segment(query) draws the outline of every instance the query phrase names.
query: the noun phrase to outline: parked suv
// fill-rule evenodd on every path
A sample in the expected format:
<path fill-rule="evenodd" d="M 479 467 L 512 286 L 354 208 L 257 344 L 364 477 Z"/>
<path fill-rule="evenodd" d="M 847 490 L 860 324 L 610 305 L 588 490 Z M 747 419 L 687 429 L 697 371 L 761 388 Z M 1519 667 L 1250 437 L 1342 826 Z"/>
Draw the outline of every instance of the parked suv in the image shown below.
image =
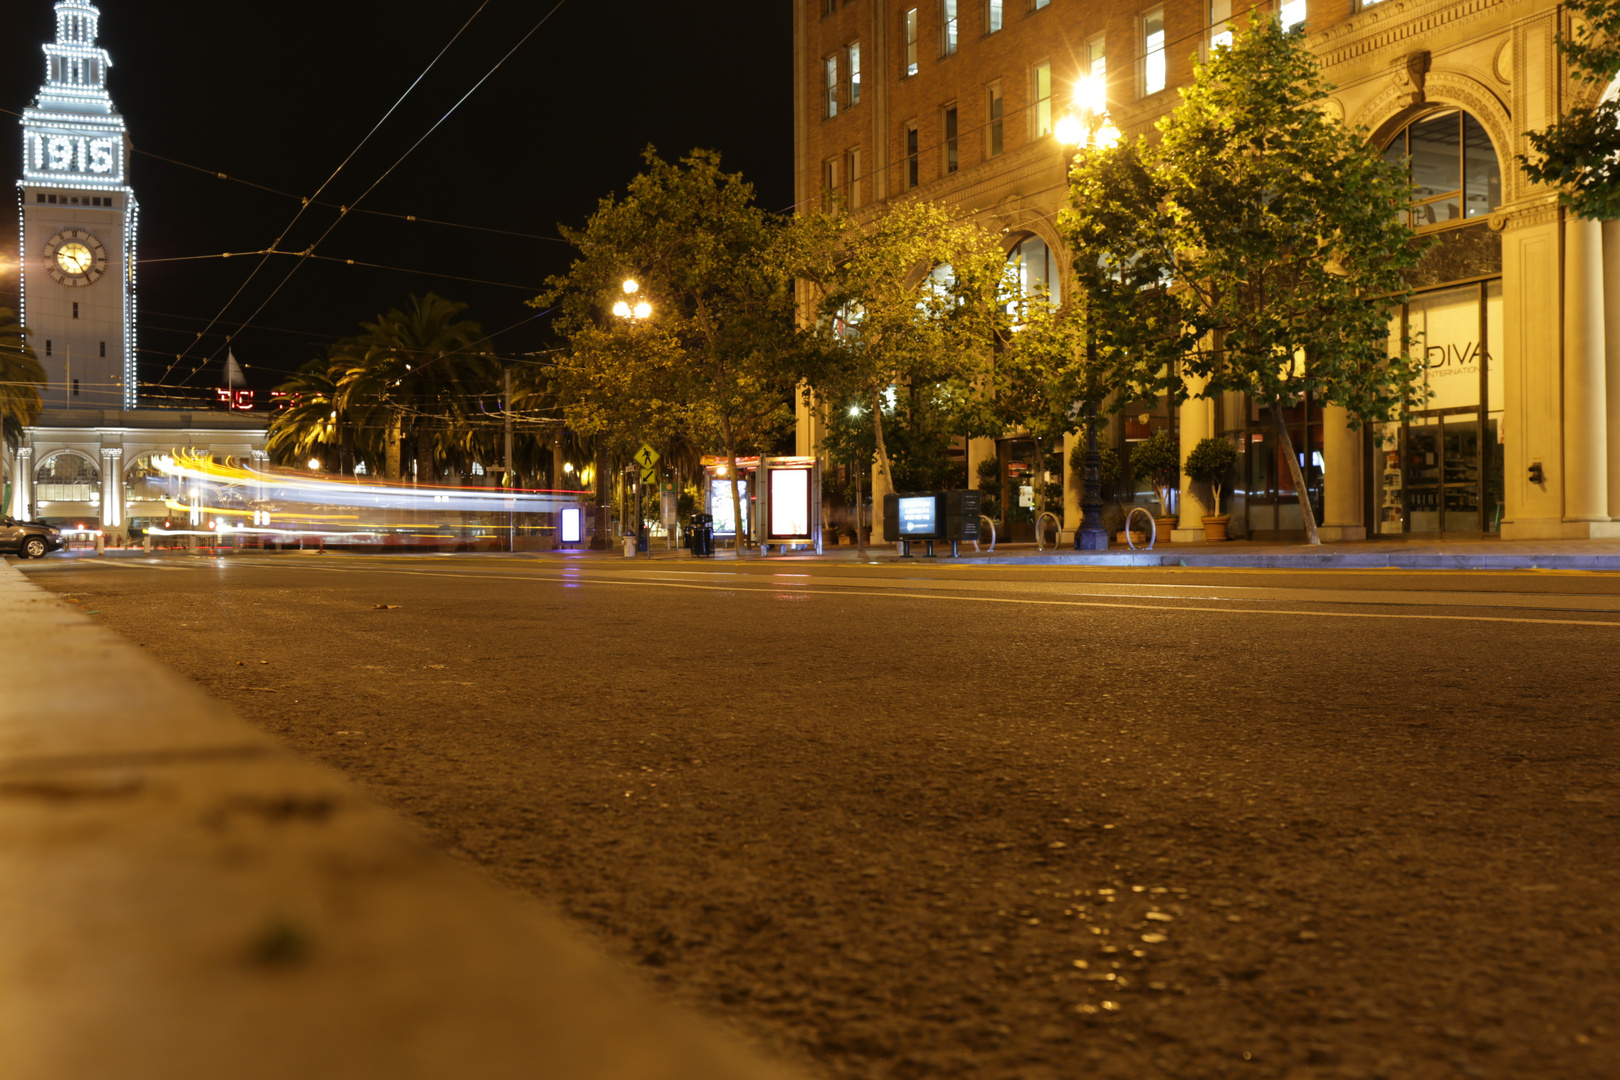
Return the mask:
<path fill-rule="evenodd" d="M 5 516 L 0 521 L 0 553 L 13 553 L 25 558 L 42 558 L 46 553 L 62 548 L 61 531 L 48 524 L 37 522 L 20 522 Z"/>

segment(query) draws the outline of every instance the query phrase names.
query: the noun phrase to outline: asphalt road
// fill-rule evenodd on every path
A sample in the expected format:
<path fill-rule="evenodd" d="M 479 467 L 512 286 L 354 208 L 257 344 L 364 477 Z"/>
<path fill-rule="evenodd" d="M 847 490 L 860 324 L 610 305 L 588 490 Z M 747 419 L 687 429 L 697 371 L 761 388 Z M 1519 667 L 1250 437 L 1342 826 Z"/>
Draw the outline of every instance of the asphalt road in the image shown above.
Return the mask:
<path fill-rule="evenodd" d="M 1572 573 L 1278 572 L 655 561 L 459 556 L 286 556 L 44 561 L 24 568 L 308 755 L 341 769 L 451 847 L 559 909 L 665 989 L 827 1077 L 1556 1077 L 1562 1080 L 1620 1077 L 1620 734 L 1620 576 Z"/>

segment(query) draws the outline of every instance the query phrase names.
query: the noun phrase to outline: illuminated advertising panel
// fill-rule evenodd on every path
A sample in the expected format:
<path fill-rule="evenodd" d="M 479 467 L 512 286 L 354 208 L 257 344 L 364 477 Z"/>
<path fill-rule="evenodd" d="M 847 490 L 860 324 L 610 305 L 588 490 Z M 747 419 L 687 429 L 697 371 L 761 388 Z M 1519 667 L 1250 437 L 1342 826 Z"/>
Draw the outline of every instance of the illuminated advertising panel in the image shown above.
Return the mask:
<path fill-rule="evenodd" d="M 918 495 L 898 498 L 898 532 L 901 537 L 916 536 L 926 537 L 933 536 L 937 531 L 937 511 L 938 501 L 934 495 Z"/>
<path fill-rule="evenodd" d="M 775 539 L 808 539 L 811 534 L 810 469 L 779 469 L 770 473 L 770 538 Z"/>
<path fill-rule="evenodd" d="M 561 514 L 561 542 L 566 543 L 577 543 L 581 540 L 583 528 L 583 509 L 576 507 L 564 509 Z"/>
<path fill-rule="evenodd" d="M 731 492 L 731 482 L 729 478 L 711 478 L 709 506 L 713 519 L 713 533 L 718 536 L 735 536 L 737 531 L 734 509 Z M 745 519 L 749 511 L 748 482 L 739 478 L 737 482 L 738 496 L 742 503 Z"/>

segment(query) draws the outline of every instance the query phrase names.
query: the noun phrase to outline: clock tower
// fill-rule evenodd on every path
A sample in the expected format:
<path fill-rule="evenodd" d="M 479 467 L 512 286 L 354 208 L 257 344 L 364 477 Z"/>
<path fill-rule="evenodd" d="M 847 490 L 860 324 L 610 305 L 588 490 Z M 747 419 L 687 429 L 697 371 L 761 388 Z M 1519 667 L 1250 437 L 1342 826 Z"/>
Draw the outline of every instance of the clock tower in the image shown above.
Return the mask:
<path fill-rule="evenodd" d="M 127 180 L 129 145 L 122 117 L 114 109 L 105 84 L 111 58 L 96 44 L 100 13 L 90 0 L 57 0 L 55 41 L 44 46 L 47 74 L 37 98 L 21 117 L 23 168 L 19 191 L 22 319 L 30 331 L 30 343 L 47 372 L 46 408 L 134 409 L 137 405 L 135 252 L 138 206 Z"/>

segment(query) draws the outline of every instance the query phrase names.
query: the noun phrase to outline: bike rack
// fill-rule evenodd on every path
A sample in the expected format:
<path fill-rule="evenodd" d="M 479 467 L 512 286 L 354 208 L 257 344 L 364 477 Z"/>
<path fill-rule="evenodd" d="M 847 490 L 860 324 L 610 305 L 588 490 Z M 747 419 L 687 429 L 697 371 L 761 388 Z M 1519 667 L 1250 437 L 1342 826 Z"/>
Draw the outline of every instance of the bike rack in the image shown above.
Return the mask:
<path fill-rule="evenodd" d="M 995 550 L 996 538 L 995 522 L 984 515 L 980 515 L 981 531 L 981 536 L 988 527 L 989 538 L 989 550 L 992 554 Z M 976 552 L 981 551 L 978 540 L 973 541 Z"/>
<path fill-rule="evenodd" d="M 1051 518 L 1054 522 L 1057 536 L 1054 542 L 1054 550 L 1060 546 L 1062 527 L 1062 521 L 1055 512 L 1043 511 L 1036 519 L 1036 528 L 1035 532 L 1038 552 L 1046 550 L 1044 545 L 1042 524 L 1046 518 Z"/>
<path fill-rule="evenodd" d="M 1148 524 L 1145 532 L 1148 538 L 1145 550 L 1152 550 L 1156 541 L 1156 522 L 1152 514 L 1143 507 L 1134 507 L 1127 513 L 1124 524 L 1124 531 L 1127 544 L 1132 550 L 1136 550 L 1136 546 L 1131 539 L 1130 521 L 1137 514 L 1142 514 Z"/>

